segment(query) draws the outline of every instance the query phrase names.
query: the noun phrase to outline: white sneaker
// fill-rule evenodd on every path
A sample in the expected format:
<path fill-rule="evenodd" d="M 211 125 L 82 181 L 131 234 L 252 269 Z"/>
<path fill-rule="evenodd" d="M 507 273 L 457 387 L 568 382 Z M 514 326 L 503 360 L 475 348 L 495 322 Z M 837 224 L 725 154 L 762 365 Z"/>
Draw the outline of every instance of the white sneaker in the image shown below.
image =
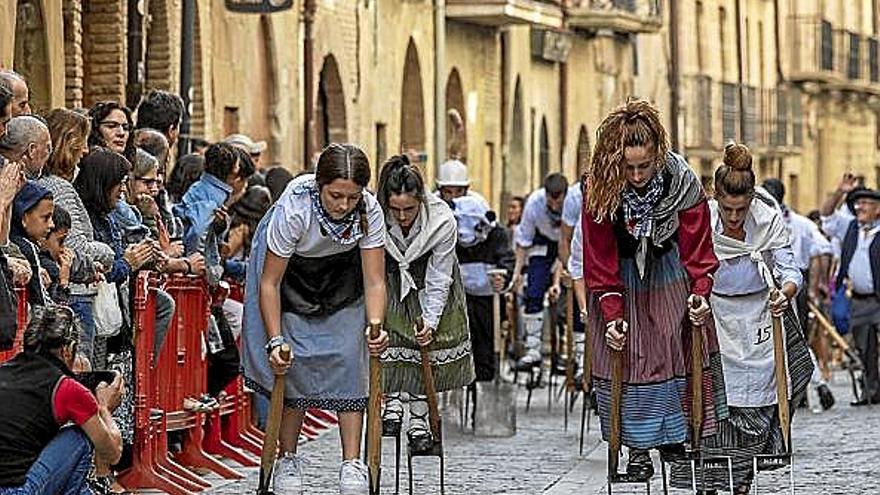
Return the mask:
<path fill-rule="evenodd" d="M 276 461 L 273 477 L 274 492 L 279 495 L 303 495 L 303 483 L 302 466 L 304 463 L 304 458 L 297 454 L 288 452 Z"/>
<path fill-rule="evenodd" d="M 343 461 L 340 470 L 340 495 L 369 495 L 368 467 L 359 459 Z"/>

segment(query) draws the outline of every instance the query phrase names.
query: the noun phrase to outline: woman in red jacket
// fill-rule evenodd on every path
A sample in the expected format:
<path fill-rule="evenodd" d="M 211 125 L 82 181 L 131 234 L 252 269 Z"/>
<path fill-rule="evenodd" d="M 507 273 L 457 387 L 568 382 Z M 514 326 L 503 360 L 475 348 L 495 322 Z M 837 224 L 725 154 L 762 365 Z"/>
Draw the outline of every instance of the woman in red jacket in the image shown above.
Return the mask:
<path fill-rule="evenodd" d="M 716 334 L 706 298 L 712 290 L 712 274 L 719 266 L 712 247 L 709 208 L 699 180 L 682 157 L 668 150 L 667 136 L 656 108 L 646 101 L 631 100 L 608 115 L 598 130 L 597 143 L 589 171 L 591 187 L 586 197 L 582 223 L 584 239 L 584 277 L 589 293 L 589 318 L 592 331 L 593 379 L 596 387 L 604 438 L 610 438 L 611 391 L 611 350 L 623 350 L 624 360 L 623 387 L 621 406 L 621 443 L 630 449 L 627 475 L 646 480 L 654 474 L 648 450 L 654 448 L 670 458 L 682 453 L 689 434 L 691 372 L 690 345 L 692 325 L 704 325 L 703 435 L 714 434 L 716 421 L 727 414 Z"/>

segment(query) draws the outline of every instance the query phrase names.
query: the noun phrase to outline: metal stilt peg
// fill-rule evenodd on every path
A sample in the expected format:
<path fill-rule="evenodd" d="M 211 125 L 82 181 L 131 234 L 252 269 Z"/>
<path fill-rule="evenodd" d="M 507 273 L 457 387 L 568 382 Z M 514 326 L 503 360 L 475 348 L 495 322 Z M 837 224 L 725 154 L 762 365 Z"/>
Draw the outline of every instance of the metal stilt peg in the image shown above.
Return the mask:
<path fill-rule="evenodd" d="M 408 444 L 407 451 L 408 473 L 408 482 L 409 494 L 413 495 L 413 458 L 418 457 L 435 457 L 439 458 L 440 472 L 440 491 L 441 495 L 445 495 L 445 463 L 443 450 L 442 433 L 442 422 L 438 431 L 441 433 L 434 438 L 434 442 L 431 448 L 425 451 L 414 451 Z"/>
<path fill-rule="evenodd" d="M 761 473 L 771 471 L 788 468 L 789 488 L 791 495 L 795 494 L 794 466 L 792 455 L 786 452 L 781 454 L 767 454 L 757 455 L 753 457 L 753 465 L 754 477 L 752 486 L 754 495 L 758 495 L 760 492 L 761 482 L 760 484 Z"/>
<path fill-rule="evenodd" d="M 688 451 L 681 460 L 669 462 L 664 461 L 661 456 L 662 478 L 664 494 L 668 493 L 669 480 L 667 464 L 687 464 L 690 469 L 692 493 L 698 494 L 717 489 L 716 487 L 706 487 L 706 478 L 719 479 L 721 474 L 727 480 L 726 487 L 730 494 L 734 493 L 733 462 L 730 456 L 706 456 L 694 451 Z"/>

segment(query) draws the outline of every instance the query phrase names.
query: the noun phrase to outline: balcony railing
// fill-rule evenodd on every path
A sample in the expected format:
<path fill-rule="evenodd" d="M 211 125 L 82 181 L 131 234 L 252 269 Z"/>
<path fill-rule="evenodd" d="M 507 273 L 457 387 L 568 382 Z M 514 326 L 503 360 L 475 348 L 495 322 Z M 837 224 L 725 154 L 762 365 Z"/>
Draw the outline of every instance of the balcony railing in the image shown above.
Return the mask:
<path fill-rule="evenodd" d="M 518 24 L 529 24 L 552 28 L 561 28 L 563 20 L 563 14 L 561 6 L 562 0 L 446 0 L 446 14 L 447 18 L 475 24 L 494 27 Z"/>
<path fill-rule="evenodd" d="M 838 85 L 850 90 L 874 92 L 880 90 L 880 67 L 878 63 L 878 40 L 852 31 L 836 28 L 829 21 L 814 17 L 793 16 L 789 18 L 788 33 L 792 53 L 788 76 L 790 80 L 798 82 L 814 82 Z"/>
<path fill-rule="evenodd" d="M 682 78 L 682 95 L 685 129 L 684 146 L 692 151 L 699 150 L 705 153 L 720 152 L 725 144 L 731 141 L 743 142 L 758 152 L 792 152 L 802 145 L 802 113 L 800 92 L 793 88 L 760 88 L 746 85 L 742 87 L 736 83 L 716 82 L 707 76 L 697 75 Z"/>
<path fill-rule="evenodd" d="M 569 25 L 576 28 L 589 29 L 609 29 L 616 32 L 633 33 L 643 33 L 658 32 L 662 24 L 662 0 L 571 0 L 567 11 Z"/>

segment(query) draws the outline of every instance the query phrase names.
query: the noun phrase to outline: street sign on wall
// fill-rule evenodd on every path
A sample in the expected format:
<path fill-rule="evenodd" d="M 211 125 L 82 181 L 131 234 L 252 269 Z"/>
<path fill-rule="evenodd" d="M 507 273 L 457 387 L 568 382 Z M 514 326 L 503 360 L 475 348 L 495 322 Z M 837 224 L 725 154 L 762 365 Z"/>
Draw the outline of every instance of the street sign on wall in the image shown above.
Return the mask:
<path fill-rule="evenodd" d="M 259 13 L 263 14 L 268 13 L 278 12 L 290 9 L 294 5 L 294 0 L 225 0 L 226 9 L 233 12 L 255 13 Z"/>

